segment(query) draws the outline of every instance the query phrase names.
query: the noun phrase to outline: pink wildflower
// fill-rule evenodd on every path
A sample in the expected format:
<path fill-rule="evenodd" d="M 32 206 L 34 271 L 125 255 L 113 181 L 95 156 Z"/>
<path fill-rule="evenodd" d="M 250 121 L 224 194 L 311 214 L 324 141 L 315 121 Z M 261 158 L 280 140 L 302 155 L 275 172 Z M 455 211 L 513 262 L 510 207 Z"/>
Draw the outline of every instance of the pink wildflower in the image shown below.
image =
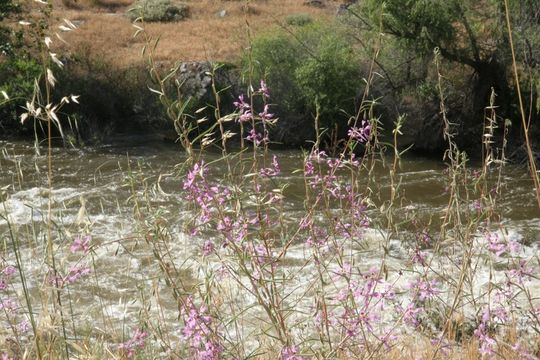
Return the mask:
<path fill-rule="evenodd" d="M 414 253 L 411 259 L 412 263 L 415 264 L 419 264 L 422 266 L 426 266 L 427 264 L 426 260 L 426 256 L 425 252 L 421 251 L 419 247 L 416 247 L 414 251 Z"/>
<path fill-rule="evenodd" d="M 503 253 L 507 251 L 507 247 L 505 242 L 500 240 L 499 241 L 499 237 L 497 233 L 489 233 L 486 235 L 486 239 L 488 243 L 488 247 L 489 251 L 495 254 L 497 258 L 500 257 Z"/>
<path fill-rule="evenodd" d="M 195 181 L 197 177 L 204 179 L 206 172 L 206 168 L 203 160 L 202 162 L 195 163 L 193 167 L 188 173 L 186 177 L 186 180 L 184 180 L 183 189 L 186 190 L 192 189 Z"/>
<path fill-rule="evenodd" d="M 516 344 L 512 346 L 512 350 L 516 352 L 522 359 L 529 360 L 537 360 L 539 359 L 535 356 L 527 352 L 521 344 L 522 343 L 518 342 Z"/>
<path fill-rule="evenodd" d="M 70 251 L 71 253 L 82 252 L 87 253 L 89 249 L 89 244 L 91 240 L 91 236 L 87 236 L 83 237 L 77 236 L 70 247 Z"/>
<path fill-rule="evenodd" d="M 305 162 L 304 169 L 304 174 L 307 176 L 313 175 L 314 173 L 314 167 L 312 162 L 308 160 L 308 161 Z"/>
<path fill-rule="evenodd" d="M 259 172 L 260 175 L 263 176 L 271 177 L 279 175 L 281 170 L 275 154 L 273 158 L 271 167 L 261 169 Z"/>
<path fill-rule="evenodd" d="M 356 140 L 361 143 L 366 143 L 369 139 L 370 134 L 371 132 L 371 128 L 370 124 L 366 120 L 362 120 L 362 125 L 360 128 L 356 127 L 351 127 L 348 132 L 348 136 L 351 138 Z"/>
<path fill-rule="evenodd" d="M 253 115 L 252 115 L 251 111 L 246 111 L 242 113 L 241 113 L 239 117 L 239 121 L 242 122 L 248 122 L 252 120 L 253 119 Z"/>
<path fill-rule="evenodd" d="M 23 320 L 19 324 L 18 323 L 16 327 L 19 332 L 24 333 L 28 332 L 30 328 L 30 324 L 28 320 Z"/>
<path fill-rule="evenodd" d="M 252 142 L 257 146 L 258 146 L 263 143 L 265 143 L 269 140 L 267 138 L 263 138 L 263 136 L 259 133 L 257 133 L 255 129 L 251 129 L 248 136 L 247 135 L 246 139 Z"/>
<path fill-rule="evenodd" d="M 119 349 L 124 352 L 126 357 L 129 359 L 133 358 L 135 355 L 137 350 L 144 348 L 145 339 L 148 337 L 148 333 L 140 329 L 136 329 L 131 339 L 124 343 L 120 344 Z"/>
<path fill-rule="evenodd" d="M 302 360 L 306 358 L 297 355 L 298 351 L 298 347 L 293 345 L 294 346 L 284 347 L 281 352 L 281 360 Z"/>
<path fill-rule="evenodd" d="M 488 329 L 491 316 L 490 310 L 487 305 L 483 313 L 481 321 L 477 328 L 474 332 L 474 334 L 479 340 L 480 348 L 480 352 L 483 356 L 487 356 L 492 357 L 494 354 L 494 348 L 496 344 L 495 340 L 489 336 Z"/>
<path fill-rule="evenodd" d="M 219 358 L 220 353 L 224 350 L 222 346 L 212 341 L 208 341 L 204 343 L 204 350 L 199 350 L 198 355 L 200 360 L 218 360 Z"/>
<path fill-rule="evenodd" d="M 211 240 L 207 240 L 204 242 L 203 249 L 203 256 L 208 256 L 212 253 L 214 252 L 215 248 L 213 243 Z"/>
<path fill-rule="evenodd" d="M 71 268 L 70 267 L 69 273 L 65 276 L 63 280 L 65 284 L 72 284 L 74 283 L 81 278 L 90 274 L 91 272 L 91 268 L 87 266 L 83 265 L 78 265 Z"/>
<path fill-rule="evenodd" d="M 413 299 L 417 299 L 420 301 L 431 300 L 442 291 L 437 288 L 437 280 L 426 281 L 421 279 L 416 280 L 409 283 L 409 288 L 411 291 Z"/>
<path fill-rule="evenodd" d="M 507 276 L 511 279 L 515 280 L 520 284 L 524 282 L 525 281 L 530 280 L 531 277 L 533 277 L 534 269 L 530 266 L 527 265 L 527 261 L 523 259 L 521 261 L 520 259 L 518 266 L 514 269 L 511 270 L 507 272 Z"/>
<path fill-rule="evenodd" d="M 415 306 L 416 305 L 412 302 L 404 309 L 400 309 L 403 314 L 403 319 L 404 323 L 415 328 L 416 328 L 420 325 L 421 321 L 420 322 L 419 315 L 422 310 L 423 312 L 423 308 L 419 308 Z"/>
<path fill-rule="evenodd" d="M 246 110 L 248 110 L 252 107 L 247 103 L 245 102 L 244 95 L 242 94 L 238 97 L 238 101 L 237 101 L 233 103 L 235 107 L 241 111 L 242 113 Z"/>
<path fill-rule="evenodd" d="M 273 119 L 274 115 L 275 114 L 269 113 L 269 105 L 265 105 L 264 108 L 263 112 L 259 113 L 259 117 L 260 116 L 262 121 L 269 121 Z"/>
<path fill-rule="evenodd" d="M 17 305 L 15 301 L 11 299 L 7 298 L 9 299 L 4 299 L 0 301 L 0 310 L 6 311 L 9 312 L 15 312 L 13 311 L 17 310 Z"/>
<path fill-rule="evenodd" d="M 270 98 L 269 91 L 266 82 L 263 80 L 261 80 L 260 83 L 260 87 L 259 92 L 266 98 Z"/>
<path fill-rule="evenodd" d="M 16 267 L 12 265 L 7 265 L 2 271 L 3 274 L 7 276 L 9 276 L 13 275 L 16 271 Z"/>
<path fill-rule="evenodd" d="M 212 323 L 213 323 L 212 319 L 207 313 L 207 308 L 204 304 L 197 308 L 189 296 L 183 310 L 184 328 L 182 329 L 182 333 L 185 338 L 190 340 L 190 345 L 195 355 L 195 359 L 206 360 L 218 360 L 220 353 L 224 350 L 222 346 L 213 339 Z"/>

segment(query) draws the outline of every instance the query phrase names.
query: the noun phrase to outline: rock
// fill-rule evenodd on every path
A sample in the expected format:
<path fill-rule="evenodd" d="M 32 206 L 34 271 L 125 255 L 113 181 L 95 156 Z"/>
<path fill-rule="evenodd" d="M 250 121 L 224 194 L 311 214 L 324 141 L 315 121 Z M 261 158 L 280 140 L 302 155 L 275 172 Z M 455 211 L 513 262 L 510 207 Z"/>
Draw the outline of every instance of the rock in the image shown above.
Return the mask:
<path fill-rule="evenodd" d="M 212 69 L 210 63 L 206 62 L 183 62 L 178 69 L 176 78 L 181 85 L 182 94 L 197 99 L 203 98 L 208 92 L 212 82 L 212 78 L 210 74 Z"/>
<path fill-rule="evenodd" d="M 131 21 L 133 21 L 142 16 L 146 22 L 167 22 L 184 20 L 190 17 L 190 8 L 187 4 L 177 3 L 170 0 L 138 0 L 133 4 L 133 8 L 129 10 L 127 14 Z"/>
<path fill-rule="evenodd" d="M 358 2 L 357 0 L 345 0 L 343 3 L 339 4 L 336 12 L 336 16 L 341 16 L 346 15 L 349 11 L 349 9 L 350 7 Z"/>
<path fill-rule="evenodd" d="M 303 4 L 303 5 L 308 6 L 320 8 L 324 8 L 326 6 L 324 1 L 320 0 L 305 0 Z"/>
<path fill-rule="evenodd" d="M 342 16 L 347 14 L 348 10 L 348 6 L 345 4 L 340 4 L 337 9 L 336 12 L 336 16 Z"/>
<path fill-rule="evenodd" d="M 78 28 L 83 25 L 86 21 L 84 20 L 72 20 L 71 22 Z"/>
<path fill-rule="evenodd" d="M 212 89 L 212 70 L 213 66 L 210 62 L 204 61 L 193 61 L 191 62 L 184 62 L 179 66 L 175 75 L 175 82 L 180 85 L 180 95 L 186 98 L 191 97 L 196 103 L 203 104 L 208 103 L 214 105 L 215 101 Z M 234 67 L 228 66 L 223 66 L 215 71 L 215 80 L 217 89 L 228 89 L 220 94 L 222 109 L 225 113 L 234 111 L 234 106 L 235 96 L 239 93 L 240 79 Z"/>

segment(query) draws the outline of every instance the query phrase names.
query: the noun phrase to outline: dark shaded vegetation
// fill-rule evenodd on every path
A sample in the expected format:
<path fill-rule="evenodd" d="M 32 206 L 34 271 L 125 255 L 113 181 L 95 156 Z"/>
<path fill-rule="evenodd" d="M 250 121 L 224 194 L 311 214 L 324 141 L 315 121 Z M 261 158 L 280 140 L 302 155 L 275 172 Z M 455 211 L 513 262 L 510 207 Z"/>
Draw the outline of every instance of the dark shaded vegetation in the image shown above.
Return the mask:
<path fill-rule="evenodd" d="M 63 94 L 71 93 L 80 95 L 81 99 L 80 103 L 64 108 L 65 114 L 74 117 L 78 125 L 78 133 L 74 135 L 81 141 L 97 142 L 116 133 L 136 133 L 146 131 L 157 123 L 163 116 L 163 111 L 148 90 L 147 86 L 149 79 L 146 69 L 142 64 L 126 68 L 116 68 L 107 61 L 87 54 L 83 51 L 74 55 L 65 70 L 59 73 L 59 86 L 56 92 Z"/>
<path fill-rule="evenodd" d="M 434 49 L 438 50 L 445 61 L 442 72 L 451 121 L 455 124 L 458 145 L 470 150 L 479 149 L 486 107 L 490 105 L 492 90 L 496 95 L 495 105 L 501 122 L 506 118 L 513 121 L 511 136 L 516 141 L 521 138 L 515 86 L 511 73 L 512 62 L 503 1 L 477 1 L 459 0 L 430 2 L 428 7 L 424 1 L 386 1 L 383 6 L 379 1 L 369 0 L 351 6 L 344 21 L 351 36 L 369 53 L 380 33 L 384 34 L 380 39 L 381 54 L 377 60 L 377 66 L 384 76 L 386 90 L 397 96 L 396 112 L 408 113 L 409 126 L 433 129 L 436 125 L 429 116 L 437 106 L 439 100 L 435 90 L 437 75 L 432 64 Z M 529 112 L 532 132 L 538 127 L 538 109 L 537 98 L 539 79 L 537 65 L 540 55 L 538 51 L 540 43 L 540 4 L 536 1 L 516 0 L 510 2 L 510 12 L 512 16 L 514 43 L 516 47 L 517 63 L 521 73 L 521 85 Z M 442 142 L 431 142 L 421 136 L 414 141 L 419 149 L 444 148 Z M 409 134 L 413 139 L 417 137 L 409 127 Z M 429 131 L 424 131 L 424 135 L 433 136 Z M 392 106 L 385 106 L 386 110 L 392 110 Z"/>

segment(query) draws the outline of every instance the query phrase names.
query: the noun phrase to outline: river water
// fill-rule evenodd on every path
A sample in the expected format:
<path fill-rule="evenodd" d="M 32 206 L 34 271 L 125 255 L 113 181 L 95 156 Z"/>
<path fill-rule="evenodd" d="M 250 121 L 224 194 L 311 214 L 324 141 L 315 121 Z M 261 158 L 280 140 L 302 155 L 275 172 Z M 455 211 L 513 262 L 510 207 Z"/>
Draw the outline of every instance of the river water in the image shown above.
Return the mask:
<path fill-rule="evenodd" d="M 121 342 L 121 335 L 110 335 L 119 329 L 132 329 L 144 318 L 162 317 L 171 336 L 180 336 L 176 302 L 165 292 L 158 299 L 154 293 L 160 289 L 159 267 L 149 247 L 145 246 L 134 220 L 134 196 L 146 199 L 159 213 L 154 220 L 161 219 L 167 223 L 168 236 L 172 239 L 169 250 L 174 253 L 176 265 L 182 266 L 199 253 L 204 239 L 186 233 L 181 220 L 191 217 L 182 196 L 182 179 L 177 176 L 178 166 L 186 158 L 176 145 L 143 138 L 125 138 L 110 144 L 88 149 L 53 148 L 53 238 L 57 264 L 66 274 L 79 260 L 78 255 L 69 251 L 74 239 L 80 234 L 91 234 L 93 273 L 83 282 L 73 284 L 69 295 L 74 321 L 87 327 L 85 331 L 92 337 L 100 337 L 112 342 Z M 34 299 L 37 314 L 44 295 L 41 290 L 47 267 L 45 258 L 47 233 L 46 228 L 48 203 L 47 160 L 45 156 L 37 156 L 31 144 L 14 142 L 0 142 L 0 187 L 2 191 L 0 206 L 0 232 L 3 264 L 15 265 L 11 230 L 17 239 L 29 291 Z M 518 241 L 529 255 L 534 255 L 540 243 L 540 213 L 534 195 L 533 185 L 524 166 L 506 165 L 502 173 L 502 194 L 498 201 L 501 222 L 510 236 Z M 406 200 L 402 204 L 402 212 L 414 212 L 428 223 L 436 224 L 448 201 L 444 171 L 446 167 L 442 161 L 422 158 L 404 158 L 400 164 L 401 193 Z M 281 165 L 281 178 L 290 184 L 284 191 L 286 218 L 293 219 L 301 214 L 304 196 L 301 172 L 303 155 L 298 151 L 276 151 Z M 390 182 L 387 170 L 376 168 L 374 190 L 373 207 L 377 208 L 388 197 Z M 393 239 L 394 268 L 407 267 L 409 261 L 406 250 L 400 248 L 399 240 Z M 380 254 L 376 251 L 364 259 L 365 265 L 375 264 Z M 301 250 L 292 248 L 290 256 L 302 258 Z M 186 273 L 185 281 L 196 281 L 198 275 Z M 14 284 L 13 293 L 22 298 L 20 285 Z M 219 155 L 206 154 L 206 162 L 216 159 Z M 160 303 L 160 311 L 153 310 L 156 303 Z M 144 307 L 153 308 L 145 314 Z"/>

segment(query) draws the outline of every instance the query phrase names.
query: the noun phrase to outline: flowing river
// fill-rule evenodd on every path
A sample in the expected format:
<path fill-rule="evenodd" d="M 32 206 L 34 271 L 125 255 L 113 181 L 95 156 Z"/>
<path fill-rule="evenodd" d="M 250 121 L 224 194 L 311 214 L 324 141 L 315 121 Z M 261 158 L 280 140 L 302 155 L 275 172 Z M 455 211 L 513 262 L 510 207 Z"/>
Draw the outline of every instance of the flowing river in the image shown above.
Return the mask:
<path fill-rule="evenodd" d="M 72 321 L 86 328 L 77 330 L 80 336 L 96 337 L 118 343 L 122 341 L 117 329 L 132 329 L 143 318 L 160 317 L 169 337 L 180 337 L 177 303 L 166 291 L 157 296 L 161 288 L 159 267 L 150 247 L 146 246 L 135 220 L 136 207 L 151 204 L 155 217 L 150 221 L 167 223 L 167 236 L 172 240 L 168 251 L 173 254 L 175 266 L 190 269 L 188 261 L 199 253 L 205 239 L 188 234 L 182 223 L 191 216 L 182 197 L 183 179 L 179 178 L 177 165 L 185 161 L 185 156 L 176 145 L 145 138 L 123 138 L 111 144 L 87 149 L 53 148 L 52 221 L 53 249 L 59 271 L 66 274 L 77 265 L 79 257 L 69 249 L 79 234 L 91 234 L 89 245 L 91 252 L 92 274 L 80 273 L 81 279 L 72 285 L 64 300 L 70 303 Z M 16 265 L 14 246 L 18 248 L 29 294 L 34 304 L 34 312 L 39 323 L 46 322 L 39 314 L 44 303 L 43 283 L 48 267 L 45 254 L 47 250 L 47 217 L 49 200 L 46 148 L 39 157 L 30 143 L 0 142 L 0 161 L 0 220 L 1 258 L 4 265 Z M 528 256 L 534 256 L 540 244 L 540 211 L 537 206 L 532 182 L 524 166 L 506 165 L 502 172 L 502 194 L 497 201 L 499 214 L 509 237 L 520 243 Z M 401 160 L 398 176 L 401 180 L 402 212 L 412 211 L 425 223 L 431 223 L 435 228 L 448 202 L 444 172 L 446 167 L 442 161 L 410 157 Z M 290 184 L 284 191 L 284 218 L 297 221 L 303 210 L 304 190 L 302 172 L 294 171 L 302 168 L 303 153 L 297 151 L 275 151 L 281 166 L 280 178 Z M 377 166 L 374 171 L 373 198 L 373 208 L 380 206 L 388 197 L 390 186 L 389 171 Z M 392 239 L 390 251 L 393 269 L 410 267 L 408 252 L 401 247 L 399 239 Z M 24 305 L 21 283 L 13 281 L 12 294 Z M 365 264 L 377 263 L 380 253 L 375 251 L 364 258 Z M 291 259 L 302 257 L 302 249 L 291 248 Z M 197 275 L 186 272 L 184 282 L 197 281 Z M 28 311 L 21 311 L 17 322 L 28 320 Z M 9 333 L 8 320 L 3 318 L 4 332 Z M 220 156 L 207 154 L 207 163 Z M 469 165 L 470 170 L 475 171 L 474 165 Z M 158 302 L 160 311 L 154 310 Z"/>

